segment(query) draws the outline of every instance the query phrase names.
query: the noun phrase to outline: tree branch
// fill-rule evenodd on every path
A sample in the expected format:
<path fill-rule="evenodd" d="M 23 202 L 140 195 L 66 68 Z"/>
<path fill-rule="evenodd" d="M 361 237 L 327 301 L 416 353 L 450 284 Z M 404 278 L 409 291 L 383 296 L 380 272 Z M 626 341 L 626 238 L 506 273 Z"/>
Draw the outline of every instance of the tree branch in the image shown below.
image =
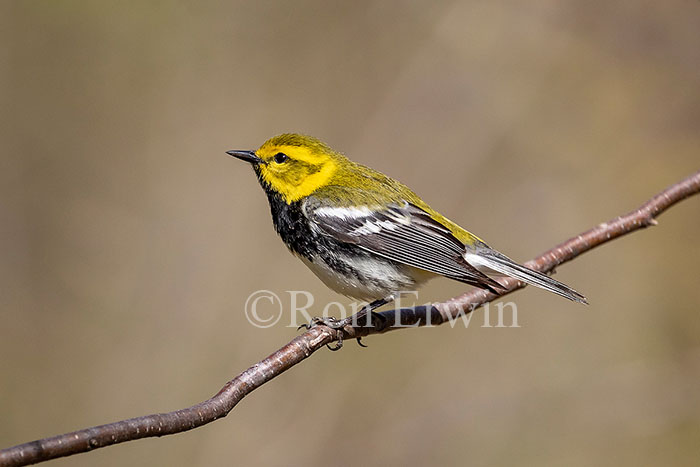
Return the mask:
<path fill-rule="evenodd" d="M 225 416 L 249 393 L 299 363 L 324 346 L 339 339 L 338 332 L 342 332 L 344 339 L 367 336 L 409 326 L 436 325 L 470 312 L 480 306 L 497 298 L 497 295 L 481 290 L 474 290 L 458 297 L 434 305 L 381 312 L 386 319 L 374 326 L 348 328 L 342 331 L 335 331 L 323 326 L 313 328 L 296 337 L 283 347 L 231 380 L 212 398 L 190 407 L 172 412 L 148 415 L 84 429 L 15 446 L 0 451 L 0 466 L 23 466 L 142 438 L 168 435 L 193 429 Z M 595 227 L 558 245 L 525 264 L 529 267 L 544 272 L 552 271 L 556 267 L 600 245 L 624 235 L 657 223 L 655 218 L 674 204 L 700 191 L 700 171 L 659 193 L 636 210 Z M 503 282 L 509 293 L 525 286 L 513 279 L 507 279 Z M 398 320 L 402 327 L 391 327 Z"/>

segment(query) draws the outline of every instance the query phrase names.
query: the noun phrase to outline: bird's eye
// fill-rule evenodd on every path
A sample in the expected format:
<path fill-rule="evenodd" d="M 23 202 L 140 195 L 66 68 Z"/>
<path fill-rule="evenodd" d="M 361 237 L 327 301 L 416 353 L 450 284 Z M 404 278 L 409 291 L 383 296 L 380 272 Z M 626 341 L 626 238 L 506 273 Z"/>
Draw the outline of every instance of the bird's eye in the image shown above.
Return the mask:
<path fill-rule="evenodd" d="M 277 153 L 274 157 L 274 161 L 279 164 L 283 163 L 288 160 L 288 156 L 286 154 L 279 152 L 281 153 Z"/>

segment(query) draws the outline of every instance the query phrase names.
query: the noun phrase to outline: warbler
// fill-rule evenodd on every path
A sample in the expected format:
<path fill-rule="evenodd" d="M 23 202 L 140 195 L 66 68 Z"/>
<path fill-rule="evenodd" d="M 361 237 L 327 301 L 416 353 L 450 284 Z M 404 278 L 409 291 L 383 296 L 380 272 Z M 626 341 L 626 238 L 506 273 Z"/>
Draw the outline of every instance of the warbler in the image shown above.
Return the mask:
<path fill-rule="evenodd" d="M 490 247 L 482 240 L 437 212 L 405 185 L 375 170 L 354 162 L 316 138 L 298 134 L 282 134 L 269 139 L 256 150 L 230 150 L 228 154 L 250 163 L 268 199 L 275 229 L 290 251 L 297 256 L 331 289 L 345 295 L 370 302 L 368 312 L 393 300 L 398 293 L 415 289 L 431 278 L 442 276 L 497 293 L 503 292 L 505 288 L 490 276 L 505 275 L 547 290 L 573 301 L 586 303 L 585 297 L 568 286 L 545 275 L 521 265 Z"/>

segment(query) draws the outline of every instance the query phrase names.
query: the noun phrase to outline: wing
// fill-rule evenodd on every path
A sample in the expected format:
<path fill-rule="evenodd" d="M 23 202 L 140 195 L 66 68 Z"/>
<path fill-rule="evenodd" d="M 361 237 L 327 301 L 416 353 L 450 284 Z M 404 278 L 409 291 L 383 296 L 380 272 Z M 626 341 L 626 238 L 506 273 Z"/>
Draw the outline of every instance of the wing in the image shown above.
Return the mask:
<path fill-rule="evenodd" d="M 464 259 L 465 245 L 455 237 L 449 229 L 435 220 L 424 210 L 407 202 L 390 204 L 379 210 L 368 207 L 332 207 L 311 201 L 306 209 L 308 215 L 324 233 L 344 242 L 354 244 L 363 249 L 393 261 L 437 274 L 462 282 L 491 290 L 497 293 L 503 290 L 502 286 L 472 266 Z"/>

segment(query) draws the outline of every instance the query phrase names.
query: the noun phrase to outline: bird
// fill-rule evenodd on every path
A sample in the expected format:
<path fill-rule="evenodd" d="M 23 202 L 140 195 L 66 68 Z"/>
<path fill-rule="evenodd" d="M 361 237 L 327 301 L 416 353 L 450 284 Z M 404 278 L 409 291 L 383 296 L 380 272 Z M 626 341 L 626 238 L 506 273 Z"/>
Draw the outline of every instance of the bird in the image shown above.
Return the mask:
<path fill-rule="evenodd" d="M 372 317 L 372 311 L 392 301 L 403 291 L 413 291 L 430 279 L 441 276 L 499 294 L 506 288 L 493 278 L 507 276 L 554 293 L 575 302 L 588 303 L 584 296 L 570 287 L 544 274 L 521 265 L 493 248 L 481 239 L 434 210 L 406 185 L 376 170 L 352 161 L 317 138 L 295 133 L 286 133 L 272 137 L 255 150 L 231 150 L 226 153 L 250 164 L 268 200 L 274 228 L 288 248 L 329 288 L 341 294 L 369 303 L 360 313 Z M 312 324 L 323 324 L 338 330 L 350 323 L 349 319 L 341 320 L 316 318 Z M 336 348 L 343 346 L 340 339 Z"/>

